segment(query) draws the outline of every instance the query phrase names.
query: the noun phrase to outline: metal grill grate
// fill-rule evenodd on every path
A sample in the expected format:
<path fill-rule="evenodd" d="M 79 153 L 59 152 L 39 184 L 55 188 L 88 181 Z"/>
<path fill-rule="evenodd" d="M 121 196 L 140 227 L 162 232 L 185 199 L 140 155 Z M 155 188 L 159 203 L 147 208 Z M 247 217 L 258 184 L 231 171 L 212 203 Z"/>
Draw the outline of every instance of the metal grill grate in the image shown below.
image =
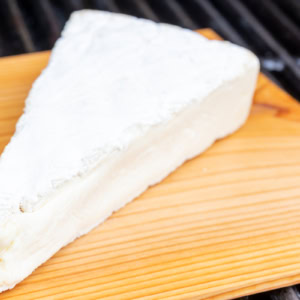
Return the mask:
<path fill-rule="evenodd" d="M 1 0 L 0 5 L 0 56 L 50 49 L 58 37 L 63 26 L 72 11 L 87 8 L 91 8 L 125 13 L 158 21 L 170 23 L 192 29 L 207 27 L 211 27 L 227 39 L 252 50 L 260 57 L 264 73 L 274 81 L 300 100 L 300 36 L 299 32 L 300 26 L 300 4 L 298 0 L 278 0 L 270 1 L 248 0 L 162 0 L 46 0 L 40 1 L 28 0 Z"/>
<path fill-rule="evenodd" d="M 29 0 L 0 0 L 0 56 L 50 49 L 58 37 L 63 26 L 72 11 L 86 8 L 90 8 L 124 13 L 157 21 L 170 23 L 192 29 L 207 27 L 211 27 L 225 38 L 235 43 L 248 48 L 255 52 L 260 58 L 263 72 L 271 79 L 300 100 L 300 0 L 274 0 L 270 1 L 252 0 L 45 0 L 41 1 Z"/>

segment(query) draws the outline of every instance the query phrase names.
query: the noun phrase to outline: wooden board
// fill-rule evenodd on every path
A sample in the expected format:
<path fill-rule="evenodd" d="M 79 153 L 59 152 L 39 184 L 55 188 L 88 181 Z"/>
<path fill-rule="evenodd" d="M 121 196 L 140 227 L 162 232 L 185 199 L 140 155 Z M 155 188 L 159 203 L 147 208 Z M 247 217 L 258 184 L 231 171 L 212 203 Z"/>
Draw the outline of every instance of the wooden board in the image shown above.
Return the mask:
<path fill-rule="evenodd" d="M 151 188 L 137 199 L 115 214 L 102 225 L 63 249 L 14 289 L 0 295 L 0 299 L 177 299 L 227 299 L 293 284 L 300 282 L 300 105 L 261 74 L 259 79 L 250 118 L 242 129 L 226 139 L 219 141 L 204 154 L 186 163 L 157 186 Z M 0 59 L 0 152 L 5 147 L 14 131 L 15 124 L 22 111 L 25 98 L 33 81 L 47 64 L 49 52 Z M 204 30 L 203 35 L 212 38 L 217 38 L 212 31 Z"/>

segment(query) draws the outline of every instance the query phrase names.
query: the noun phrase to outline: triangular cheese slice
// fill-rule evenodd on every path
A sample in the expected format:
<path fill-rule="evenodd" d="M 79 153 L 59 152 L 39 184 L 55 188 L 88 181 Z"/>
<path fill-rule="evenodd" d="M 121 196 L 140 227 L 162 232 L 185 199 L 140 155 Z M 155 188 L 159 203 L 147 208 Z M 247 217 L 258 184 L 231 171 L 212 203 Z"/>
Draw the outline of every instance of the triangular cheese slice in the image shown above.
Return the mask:
<path fill-rule="evenodd" d="M 257 58 L 249 51 L 226 42 L 210 41 L 191 31 L 123 15 L 88 10 L 73 13 L 51 55 L 49 64 L 34 84 L 26 102 L 26 108 L 17 125 L 15 134 L 0 158 L 0 290 L 12 288 L 62 247 L 102 222 L 114 212 L 139 195 L 148 187 L 160 181 L 184 162 L 202 152 L 216 140 L 230 134 L 242 125 L 248 115 L 259 66 Z"/>

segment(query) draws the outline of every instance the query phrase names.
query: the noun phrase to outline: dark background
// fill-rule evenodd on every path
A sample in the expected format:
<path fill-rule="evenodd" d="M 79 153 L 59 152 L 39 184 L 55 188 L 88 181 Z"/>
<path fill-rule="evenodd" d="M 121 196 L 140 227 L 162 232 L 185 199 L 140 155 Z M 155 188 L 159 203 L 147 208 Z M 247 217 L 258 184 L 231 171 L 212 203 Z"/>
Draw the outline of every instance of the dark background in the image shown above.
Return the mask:
<path fill-rule="evenodd" d="M 175 24 L 186 28 L 195 29 L 208 27 L 212 28 L 226 39 L 248 48 L 258 55 L 261 61 L 262 70 L 268 77 L 300 101 L 300 0 L 0 0 L 0 56 L 4 56 L 50 49 L 58 37 L 67 19 L 72 11 L 87 8 L 97 9 L 123 13 L 154 20 L 154 21 Z"/>

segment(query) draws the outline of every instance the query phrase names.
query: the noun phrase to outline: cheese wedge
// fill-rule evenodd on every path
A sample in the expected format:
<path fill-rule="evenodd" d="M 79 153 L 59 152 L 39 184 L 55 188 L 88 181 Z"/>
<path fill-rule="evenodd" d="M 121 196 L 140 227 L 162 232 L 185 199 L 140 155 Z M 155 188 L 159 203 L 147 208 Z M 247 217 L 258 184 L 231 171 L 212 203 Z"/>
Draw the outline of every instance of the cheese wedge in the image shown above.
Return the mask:
<path fill-rule="evenodd" d="M 150 186 L 159 182 L 184 162 L 204 151 L 215 141 L 233 132 L 243 124 L 248 114 L 259 68 L 258 59 L 250 52 L 227 42 L 209 41 L 194 32 L 176 27 L 118 14 L 86 10 L 73 13 L 52 52 L 49 64 L 34 84 L 26 102 L 24 113 L 17 124 L 15 133 L 0 158 L 0 291 L 12 288 L 61 248 L 101 223 L 113 213 L 138 196 Z"/>

